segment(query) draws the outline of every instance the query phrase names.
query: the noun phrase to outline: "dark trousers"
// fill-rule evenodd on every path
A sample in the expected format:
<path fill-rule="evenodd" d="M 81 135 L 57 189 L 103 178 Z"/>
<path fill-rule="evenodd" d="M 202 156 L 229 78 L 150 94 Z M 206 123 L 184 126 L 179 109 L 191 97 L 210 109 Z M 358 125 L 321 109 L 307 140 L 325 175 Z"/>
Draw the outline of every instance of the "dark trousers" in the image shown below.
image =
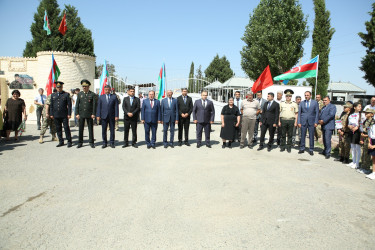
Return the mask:
<path fill-rule="evenodd" d="M 291 148 L 292 144 L 293 129 L 294 127 L 295 119 L 282 119 L 282 118 L 280 119 L 281 125 L 281 131 L 282 135 L 281 138 L 281 146 L 280 144 L 281 149 L 285 149 L 285 147 L 290 148 Z"/>
<path fill-rule="evenodd" d="M 282 127 L 278 127 L 276 128 L 277 136 L 277 143 L 280 144 L 282 135 L 283 134 L 282 129 Z"/>
<path fill-rule="evenodd" d="M 132 144 L 135 144 L 137 141 L 137 120 L 125 120 L 124 118 L 124 129 L 125 131 L 124 136 L 124 140 L 125 144 L 128 144 L 129 133 L 130 127 L 132 131 Z"/>
<path fill-rule="evenodd" d="M 330 156 L 331 152 L 331 141 L 333 130 L 330 130 L 322 129 L 322 136 L 324 147 L 324 151 L 323 151 L 326 156 Z"/>
<path fill-rule="evenodd" d="M 156 140 L 156 135 L 158 123 L 149 123 L 145 122 L 144 124 L 145 132 L 145 139 L 147 146 L 155 146 Z M 150 141 L 150 129 L 152 134 Z"/>
<path fill-rule="evenodd" d="M 170 143 L 173 143 L 174 139 L 175 125 L 175 121 L 170 121 L 168 122 L 163 122 L 163 144 L 166 145 L 168 144 L 168 137 L 167 139 L 168 127 L 170 131 Z"/>
<path fill-rule="evenodd" d="M 197 144 L 200 145 L 201 145 L 202 139 L 202 134 L 204 128 L 205 136 L 206 145 L 210 144 L 210 136 L 211 128 L 210 123 L 197 123 L 196 126 L 197 140 Z"/>
<path fill-rule="evenodd" d="M 63 118 L 54 118 L 54 120 L 56 128 L 57 135 L 60 143 L 63 143 L 64 141 L 63 137 L 62 136 L 62 127 L 64 127 L 65 135 L 68 142 L 72 142 L 70 129 L 69 125 L 69 121 L 67 117 Z"/>
<path fill-rule="evenodd" d="M 115 136 L 115 118 L 102 118 L 101 120 L 102 130 L 102 134 L 103 144 L 107 144 L 107 128 L 109 124 L 110 132 L 110 144 L 114 144 Z"/>
<path fill-rule="evenodd" d="M 305 150 L 305 144 L 307 131 L 308 129 L 309 133 L 310 149 L 308 150 L 313 151 L 314 149 L 314 132 L 315 128 L 314 125 L 310 125 L 306 124 L 305 126 L 301 126 L 301 137 L 300 150 Z"/>
<path fill-rule="evenodd" d="M 37 119 L 37 127 L 39 131 L 41 128 L 41 119 L 43 123 L 42 110 L 43 112 L 43 107 L 37 107 L 36 111 Z"/>
<path fill-rule="evenodd" d="M 254 130 L 254 135 L 253 137 L 256 141 L 257 138 L 259 126 L 260 118 L 257 118 L 255 123 Z"/>
<path fill-rule="evenodd" d="M 265 135 L 268 128 L 269 134 L 268 146 L 272 146 L 274 139 L 274 135 L 276 127 L 273 126 L 273 124 L 263 124 L 262 123 L 261 128 L 260 145 L 262 146 L 264 145 Z"/>
<path fill-rule="evenodd" d="M 241 137 L 241 133 L 242 121 L 242 115 L 240 115 L 240 123 L 238 127 L 235 127 L 235 138 L 233 139 L 238 140 L 240 141 Z"/>
<path fill-rule="evenodd" d="M 86 122 L 88 127 L 89 135 L 89 143 L 94 143 L 93 125 L 93 120 L 90 116 L 90 118 L 84 118 L 80 117 L 79 122 L 79 143 L 83 143 L 84 125 L 86 120 Z"/>
<path fill-rule="evenodd" d="M 182 136 L 184 130 L 185 140 L 185 142 L 188 142 L 189 135 L 190 117 L 189 115 L 187 118 L 183 118 L 180 116 L 179 115 L 178 132 L 178 141 L 181 142 L 182 142 Z"/>

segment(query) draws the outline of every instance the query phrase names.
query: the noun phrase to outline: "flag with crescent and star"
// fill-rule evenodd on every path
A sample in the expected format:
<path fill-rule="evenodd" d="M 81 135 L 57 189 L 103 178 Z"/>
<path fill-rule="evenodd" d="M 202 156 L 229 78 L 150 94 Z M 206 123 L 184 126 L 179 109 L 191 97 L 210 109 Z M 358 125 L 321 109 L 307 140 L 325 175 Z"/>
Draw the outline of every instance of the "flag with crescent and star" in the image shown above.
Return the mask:
<path fill-rule="evenodd" d="M 295 67 L 288 71 L 282 74 L 275 77 L 274 78 L 275 81 L 291 80 L 294 79 L 307 78 L 316 77 L 317 75 L 318 63 L 319 59 L 319 55 L 317 56 L 306 63 L 302 65 Z"/>

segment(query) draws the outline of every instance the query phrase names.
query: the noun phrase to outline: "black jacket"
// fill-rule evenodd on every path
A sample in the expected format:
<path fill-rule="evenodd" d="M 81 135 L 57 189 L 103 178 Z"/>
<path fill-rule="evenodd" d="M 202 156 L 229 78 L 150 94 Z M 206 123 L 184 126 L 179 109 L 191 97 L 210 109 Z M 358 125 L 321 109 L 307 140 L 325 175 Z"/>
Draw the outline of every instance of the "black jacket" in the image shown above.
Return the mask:
<path fill-rule="evenodd" d="M 52 93 L 51 97 L 50 110 L 50 115 L 56 118 L 66 118 L 67 116 L 71 116 L 72 106 L 71 97 L 70 99 L 70 94 L 64 91 L 60 92 L 62 93 L 56 92 L 57 93 Z"/>
<path fill-rule="evenodd" d="M 192 98 L 188 96 L 186 98 L 186 105 L 184 102 L 182 95 L 178 97 L 177 98 L 177 102 L 179 114 L 180 117 L 183 113 L 188 113 L 189 117 L 191 114 L 193 109 L 193 105 Z"/>
<path fill-rule="evenodd" d="M 140 110 L 140 102 L 139 98 L 135 97 L 134 98 L 131 106 L 130 103 L 130 97 L 128 96 L 123 99 L 122 107 L 124 112 L 124 120 L 133 120 L 137 121 L 138 119 L 139 114 Z M 126 114 L 128 113 L 132 113 L 134 117 L 130 117 Z"/>
<path fill-rule="evenodd" d="M 279 104 L 275 101 L 272 102 L 272 104 L 268 110 L 267 109 L 269 103 L 268 101 L 264 104 L 263 108 L 262 113 L 260 120 L 262 123 L 263 124 L 273 125 L 274 124 L 278 124 L 279 114 L 280 109 Z"/>

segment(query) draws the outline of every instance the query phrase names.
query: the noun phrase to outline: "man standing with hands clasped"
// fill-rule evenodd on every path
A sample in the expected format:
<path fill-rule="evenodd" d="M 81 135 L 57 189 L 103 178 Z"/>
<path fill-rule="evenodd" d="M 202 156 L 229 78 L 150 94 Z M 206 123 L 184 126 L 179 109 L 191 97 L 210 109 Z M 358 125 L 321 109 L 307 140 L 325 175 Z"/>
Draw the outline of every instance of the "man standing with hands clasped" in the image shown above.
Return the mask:
<path fill-rule="evenodd" d="M 192 98 L 187 95 L 188 93 L 188 89 L 183 87 L 182 91 L 182 95 L 177 98 L 178 109 L 179 115 L 178 130 L 178 134 L 179 146 L 182 146 L 182 143 L 183 131 L 185 136 L 185 141 L 184 141 L 186 146 L 190 146 L 189 142 L 188 141 L 189 135 L 190 117 L 193 109 L 193 105 Z"/>
<path fill-rule="evenodd" d="M 161 119 L 160 102 L 159 100 L 154 98 L 155 96 L 155 91 L 151 90 L 150 90 L 148 94 L 148 99 L 144 100 L 142 105 L 141 112 L 141 121 L 144 125 L 145 133 L 145 139 L 147 146 L 148 150 L 152 147 L 154 150 L 156 147 L 156 135 L 158 124 L 159 123 L 161 123 Z M 152 133 L 151 141 L 150 138 L 150 129 Z"/>
<path fill-rule="evenodd" d="M 128 96 L 123 99 L 123 102 L 122 106 L 124 113 L 124 143 L 123 148 L 128 147 L 129 130 L 132 129 L 132 147 L 137 148 L 136 141 L 137 143 L 137 123 L 139 118 L 140 106 L 140 102 L 139 98 L 135 97 L 135 89 L 132 87 L 128 89 Z"/>
<path fill-rule="evenodd" d="M 336 109 L 335 105 L 334 105 L 330 103 L 330 99 L 327 95 L 323 100 L 324 105 L 321 110 L 319 116 L 319 124 L 321 125 L 324 148 L 324 150 L 320 153 L 324 155 L 326 159 L 330 159 L 331 147 L 331 140 L 333 131 L 335 128 L 335 121 Z"/>
<path fill-rule="evenodd" d="M 281 129 L 281 134 L 282 132 L 281 138 L 280 151 L 283 152 L 286 148 L 288 153 L 291 153 L 292 142 L 293 130 L 297 125 L 298 107 L 296 103 L 291 100 L 294 93 L 294 91 L 290 89 L 285 89 L 284 93 L 286 97 L 286 101 L 282 101 L 280 104 L 280 111 L 279 126 Z"/>
<path fill-rule="evenodd" d="M 174 140 L 175 124 L 178 124 L 178 108 L 177 101 L 176 99 L 172 97 L 173 93 L 172 90 L 168 90 L 167 93 L 167 98 L 164 98 L 161 102 L 161 121 L 163 125 L 163 140 L 164 148 L 168 148 L 168 145 L 172 148 L 174 147 L 173 142 Z M 170 130 L 170 140 L 169 145 L 168 143 L 167 132 L 168 134 L 168 127 Z"/>

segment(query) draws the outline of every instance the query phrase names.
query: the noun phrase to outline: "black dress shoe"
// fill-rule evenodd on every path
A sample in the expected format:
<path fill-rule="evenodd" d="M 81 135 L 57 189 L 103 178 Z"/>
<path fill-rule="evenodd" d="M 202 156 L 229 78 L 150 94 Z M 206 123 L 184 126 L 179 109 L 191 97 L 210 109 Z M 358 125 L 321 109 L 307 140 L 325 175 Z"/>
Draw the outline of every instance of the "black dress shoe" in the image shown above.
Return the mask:
<path fill-rule="evenodd" d="M 287 148 L 287 152 L 290 153 L 291 153 L 291 148 Z"/>
<path fill-rule="evenodd" d="M 338 161 L 343 162 L 345 160 L 343 159 L 345 158 L 341 157 L 338 159 L 334 159 L 334 161 Z"/>
<path fill-rule="evenodd" d="M 103 144 L 102 147 L 103 149 L 107 147 L 107 144 Z"/>
<path fill-rule="evenodd" d="M 168 145 L 164 145 L 164 148 L 168 148 Z"/>
<path fill-rule="evenodd" d="M 227 147 L 226 146 L 224 143 L 222 146 L 223 149 Z"/>
<path fill-rule="evenodd" d="M 199 148 L 202 146 L 199 144 L 198 143 L 196 147 Z"/>
<path fill-rule="evenodd" d="M 327 155 L 326 154 L 325 159 L 330 159 L 330 155 Z"/>
<path fill-rule="evenodd" d="M 72 143 L 70 142 L 68 142 L 67 145 L 68 148 L 72 147 Z"/>
<path fill-rule="evenodd" d="M 324 151 L 318 153 L 321 155 L 325 155 Z"/>
<path fill-rule="evenodd" d="M 280 152 L 284 152 L 285 150 L 285 148 L 281 148 L 280 151 Z"/>
<path fill-rule="evenodd" d="M 271 146 L 268 146 L 267 149 L 268 152 L 272 151 L 271 150 Z"/>
<path fill-rule="evenodd" d="M 152 147 L 154 150 L 156 148 L 154 144 Z"/>
<path fill-rule="evenodd" d="M 305 152 L 304 150 L 299 150 L 298 154 L 301 154 Z"/>
<path fill-rule="evenodd" d="M 124 148 L 125 148 L 129 146 L 128 143 L 126 143 L 121 147 Z"/>
<path fill-rule="evenodd" d="M 178 146 L 182 146 L 182 141 L 179 141 L 178 144 Z"/>
<path fill-rule="evenodd" d="M 135 144 L 132 144 L 132 147 L 137 148 L 139 147 Z"/>
<path fill-rule="evenodd" d="M 185 144 L 186 146 L 190 146 L 190 143 L 186 141 Z"/>
<path fill-rule="evenodd" d="M 174 144 L 172 142 L 170 145 L 171 148 L 174 148 Z"/>
<path fill-rule="evenodd" d="M 80 142 L 77 146 L 77 148 L 81 148 L 82 146 L 82 144 Z"/>
<path fill-rule="evenodd" d="M 61 142 L 57 145 L 55 146 L 58 147 L 64 146 L 64 144 L 65 143 Z"/>
<path fill-rule="evenodd" d="M 209 144 L 207 144 L 206 147 L 211 148 L 211 145 Z"/>
<path fill-rule="evenodd" d="M 96 148 L 95 147 L 94 143 L 90 143 L 90 147 L 92 148 Z"/>
<path fill-rule="evenodd" d="M 243 149 L 244 147 L 245 146 L 240 146 L 240 149 Z"/>
<path fill-rule="evenodd" d="M 264 149 L 264 146 L 258 146 L 260 147 L 256 150 L 259 151 Z"/>
<path fill-rule="evenodd" d="M 113 144 L 110 145 L 111 148 L 115 148 L 115 145 Z"/>
<path fill-rule="evenodd" d="M 313 151 L 309 151 L 309 153 L 312 157 L 314 155 Z"/>
<path fill-rule="evenodd" d="M 253 145 L 248 145 L 249 150 L 250 149 L 253 149 Z"/>
<path fill-rule="evenodd" d="M 150 149 L 151 147 L 151 145 L 149 145 L 148 144 L 147 149 Z"/>

